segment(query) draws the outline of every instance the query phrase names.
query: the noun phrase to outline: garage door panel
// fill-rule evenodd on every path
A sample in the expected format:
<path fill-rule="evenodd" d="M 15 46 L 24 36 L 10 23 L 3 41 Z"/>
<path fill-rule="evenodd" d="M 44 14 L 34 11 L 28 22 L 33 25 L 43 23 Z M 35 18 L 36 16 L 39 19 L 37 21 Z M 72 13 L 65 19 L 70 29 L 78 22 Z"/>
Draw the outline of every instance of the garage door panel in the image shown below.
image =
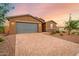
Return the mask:
<path fill-rule="evenodd" d="M 37 32 L 37 24 L 25 23 L 16 23 L 16 32 L 19 33 L 26 33 Z"/>

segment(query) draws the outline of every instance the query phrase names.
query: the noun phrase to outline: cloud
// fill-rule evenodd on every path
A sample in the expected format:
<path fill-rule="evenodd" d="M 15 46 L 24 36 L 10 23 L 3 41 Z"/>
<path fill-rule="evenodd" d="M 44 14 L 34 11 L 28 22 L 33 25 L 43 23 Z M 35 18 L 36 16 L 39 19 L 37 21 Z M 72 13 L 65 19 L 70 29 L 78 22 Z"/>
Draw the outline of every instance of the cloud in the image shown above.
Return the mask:
<path fill-rule="evenodd" d="M 25 3 L 27 4 L 23 3 L 18 3 L 20 4 L 16 3 L 18 4 L 13 4 L 15 5 L 15 9 L 11 11 L 8 15 L 12 16 L 13 15 L 17 15 L 28 14 L 32 14 L 33 16 L 37 16 L 42 18 L 46 20 L 46 21 L 49 20 L 53 20 L 57 22 L 59 24 L 57 25 L 62 25 L 64 21 L 68 20 L 68 17 L 69 13 L 75 14 L 73 17 L 74 19 L 76 15 L 78 18 L 79 14 L 78 16 L 79 12 L 79 5 L 77 2 L 76 4 L 72 3 L 73 4 L 67 3 L 62 3 L 64 4 L 60 3 Z"/>

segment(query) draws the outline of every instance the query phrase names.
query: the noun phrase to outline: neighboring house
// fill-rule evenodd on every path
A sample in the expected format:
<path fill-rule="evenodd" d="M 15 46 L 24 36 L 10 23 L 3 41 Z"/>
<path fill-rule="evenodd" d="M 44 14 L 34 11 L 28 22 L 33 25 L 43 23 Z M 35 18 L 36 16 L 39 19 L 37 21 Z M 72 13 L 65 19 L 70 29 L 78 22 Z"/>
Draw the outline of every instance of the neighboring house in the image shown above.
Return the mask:
<path fill-rule="evenodd" d="M 47 32 L 49 32 L 53 30 L 53 29 L 56 30 L 57 26 L 56 25 L 57 23 L 52 20 L 45 22 L 43 26 L 43 30 Z"/>
<path fill-rule="evenodd" d="M 8 17 L 8 20 L 9 20 L 9 29 L 6 31 L 6 33 L 11 33 L 11 34 L 14 34 L 14 33 L 32 33 L 32 32 L 44 32 L 46 30 L 47 31 L 47 30 L 50 26 L 49 26 L 49 23 L 53 24 L 54 26 L 53 27 L 55 27 L 56 23 L 54 24 L 54 21 L 51 22 L 47 22 L 45 23 L 45 20 L 42 19 L 37 17 L 34 17 L 35 16 L 29 15 L 28 13 L 27 15 L 13 16 L 12 17 Z M 46 25 L 45 25 L 46 24 Z M 48 25 L 48 26 L 47 26 Z"/>

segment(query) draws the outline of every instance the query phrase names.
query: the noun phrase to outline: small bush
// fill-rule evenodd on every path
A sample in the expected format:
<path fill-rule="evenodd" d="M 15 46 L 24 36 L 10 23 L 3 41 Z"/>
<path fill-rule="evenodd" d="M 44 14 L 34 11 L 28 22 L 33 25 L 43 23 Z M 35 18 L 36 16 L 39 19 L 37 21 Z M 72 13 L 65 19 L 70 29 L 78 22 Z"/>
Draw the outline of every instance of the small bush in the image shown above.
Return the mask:
<path fill-rule="evenodd" d="M 52 30 L 50 34 L 56 34 L 56 30 Z"/>
<path fill-rule="evenodd" d="M 77 34 L 78 36 L 79 34 L 79 33 Z"/>
<path fill-rule="evenodd" d="M 79 32 L 72 32 L 72 34 L 79 35 Z"/>
<path fill-rule="evenodd" d="M 58 31 L 57 29 L 56 33 L 60 33 L 59 29 Z"/>
<path fill-rule="evenodd" d="M 79 35 L 79 32 L 77 32 L 77 35 Z"/>
<path fill-rule="evenodd" d="M 75 34 L 77 32 L 72 32 L 72 34 Z"/>
<path fill-rule="evenodd" d="M 0 26 L 0 33 L 3 33 L 4 31 L 4 26 Z"/>
<path fill-rule="evenodd" d="M 62 33 L 67 33 L 64 31 L 62 31 Z"/>
<path fill-rule="evenodd" d="M 49 34 L 55 34 L 57 33 L 53 31 Z"/>
<path fill-rule="evenodd" d="M 1 38 L 0 37 L 0 42 L 3 42 L 5 40 Z"/>
<path fill-rule="evenodd" d="M 63 36 L 62 32 L 61 34 L 60 32 L 60 36 Z"/>

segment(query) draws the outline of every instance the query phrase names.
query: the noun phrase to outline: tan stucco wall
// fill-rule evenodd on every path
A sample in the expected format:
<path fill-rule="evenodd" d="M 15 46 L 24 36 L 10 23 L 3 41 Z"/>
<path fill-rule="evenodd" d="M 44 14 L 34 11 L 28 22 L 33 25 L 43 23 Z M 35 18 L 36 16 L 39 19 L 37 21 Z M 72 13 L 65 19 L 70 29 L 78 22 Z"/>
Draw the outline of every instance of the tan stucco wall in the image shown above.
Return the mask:
<path fill-rule="evenodd" d="M 11 20 L 21 21 L 28 22 L 37 23 L 41 23 L 41 22 L 37 20 L 30 16 L 23 16 L 19 17 L 11 18 Z"/>
<path fill-rule="evenodd" d="M 10 20 L 9 25 L 9 33 L 11 34 L 15 34 L 16 32 L 16 21 Z"/>
<path fill-rule="evenodd" d="M 34 23 L 38 24 L 38 32 L 42 32 L 42 23 L 39 21 L 31 17 L 27 16 L 22 16 L 24 17 L 19 17 L 8 19 L 10 20 L 9 25 L 10 25 L 9 28 L 9 33 L 11 34 L 15 34 L 16 32 L 16 23 L 19 22 L 23 22 Z"/>
<path fill-rule="evenodd" d="M 40 24 L 42 23 L 38 24 L 38 32 L 42 32 L 42 24 Z"/>
<path fill-rule="evenodd" d="M 7 32 L 8 34 L 9 28 L 9 26 L 5 26 L 4 30 L 6 35 Z"/>

